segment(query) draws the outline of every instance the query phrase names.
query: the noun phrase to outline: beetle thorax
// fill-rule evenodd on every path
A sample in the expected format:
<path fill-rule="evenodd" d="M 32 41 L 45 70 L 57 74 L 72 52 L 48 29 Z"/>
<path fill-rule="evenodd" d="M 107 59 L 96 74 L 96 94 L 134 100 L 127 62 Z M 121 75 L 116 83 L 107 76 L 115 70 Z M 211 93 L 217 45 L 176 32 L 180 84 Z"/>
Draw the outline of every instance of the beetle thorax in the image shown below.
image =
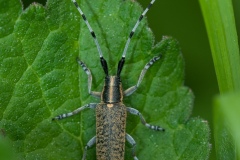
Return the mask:
<path fill-rule="evenodd" d="M 123 98 L 122 84 L 121 83 L 120 77 L 116 76 L 106 76 L 105 78 L 105 82 L 102 93 L 101 98 L 102 102 L 107 103 L 117 103 L 122 102 Z"/>

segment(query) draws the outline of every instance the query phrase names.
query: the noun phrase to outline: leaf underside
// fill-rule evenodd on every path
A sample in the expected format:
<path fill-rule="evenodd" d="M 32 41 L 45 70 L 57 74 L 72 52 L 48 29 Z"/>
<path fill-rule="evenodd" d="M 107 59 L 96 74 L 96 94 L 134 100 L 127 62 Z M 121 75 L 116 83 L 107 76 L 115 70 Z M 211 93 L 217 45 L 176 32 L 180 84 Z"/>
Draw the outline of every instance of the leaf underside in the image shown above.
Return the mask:
<path fill-rule="evenodd" d="M 26 10 L 22 10 L 22 3 L 17 0 L 0 0 L 0 112 L 0 129 L 5 133 L 0 135 L 9 142 L 18 159 L 62 160 L 67 159 L 78 159 L 82 157 L 84 147 L 90 138 L 95 135 L 95 113 L 91 110 L 87 110 L 75 116 L 54 123 L 50 119 L 57 115 L 69 112 L 85 104 L 100 101 L 89 96 L 87 86 L 87 76 L 75 61 L 77 56 L 88 65 L 93 75 L 93 81 L 92 90 L 101 91 L 103 85 L 104 73 L 100 65 L 96 46 L 87 28 L 77 10 L 70 0 L 63 1 L 59 0 L 49 0 L 45 7 L 35 3 L 31 5 Z M 209 128 L 206 122 L 198 118 L 190 118 L 194 97 L 192 91 L 187 87 L 183 86 L 184 72 L 184 63 L 178 42 L 173 38 L 165 36 L 160 43 L 156 43 L 152 32 L 147 26 L 145 18 L 138 28 L 130 44 L 126 57 L 126 62 L 121 77 L 124 89 L 128 88 L 136 84 L 141 71 L 146 63 L 155 55 L 162 55 L 162 58 L 151 67 L 146 74 L 139 88 L 133 95 L 124 98 L 125 105 L 139 110 L 149 123 L 162 126 L 166 130 L 164 133 L 150 130 L 143 126 L 137 116 L 128 115 L 126 132 L 130 134 L 137 142 L 136 153 L 138 158 L 155 160 L 160 159 L 208 159 L 210 147 L 209 142 Z M 110 0 L 99 1 L 92 0 L 79 3 L 93 29 L 96 34 L 105 58 L 108 63 L 111 74 L 115 74 L 119 60 L 128 36 L 142 10 L 138 3 L 129 0 L 125 1 L 118 0 L 114 1 Z M 126 145 L 125 159 L 131 159 L 131 145 Z M 88 151 L 87 159 L 95 159 L 95 147 Z"/>

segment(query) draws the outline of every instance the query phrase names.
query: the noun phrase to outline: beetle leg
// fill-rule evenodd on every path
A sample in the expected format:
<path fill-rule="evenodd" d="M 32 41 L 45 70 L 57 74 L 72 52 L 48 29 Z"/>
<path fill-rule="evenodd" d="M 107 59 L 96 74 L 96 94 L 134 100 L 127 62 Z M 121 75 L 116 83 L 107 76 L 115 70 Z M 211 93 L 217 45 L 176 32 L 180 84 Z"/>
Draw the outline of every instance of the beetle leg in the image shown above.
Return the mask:
<path fill-rule="evenodd" d="M 159 126 L 151 125 L 147 123 L 146 122 L 144 118 L 140 112 L 136 109 L 130 107 L 126 107 L 128 112 L 134 115 L 138 115 L 139 116 L 142 123 L 144 125 L 150 129 L 158 131 L 165 131 L 165 129 Z"/>
<path fill-rule="evenodd" d="M 126 139 L 132 146 L 132 155 L 134 158 L 134 160 L 138 160 L 138 158 L 136 156 L 135 151 L 136 143 L 134 139 L 133 140 L 133 136 L 132 138 L 129 134 L 126 133 Z"/>
<path fill-rule="evenodd" d="M 79 107 L 81 108 L 78 108 L 75 110 L 71 112 L 59 115 L 51 119 L 54 120 L 59 120 L 72 116 L 77 114 L 83 110 L 88 108 L 95 109 L 98 103 L 91 103 L 86 105 Z"/>
<path fill-rule="evenodd" d="M 94 136 L 94 137 L 90 139 L 85 147 L 84 152 L 82 159 L 83 160 L 87 159 L 86 158 L 87 152 L 87 150 L 93 146 L 96 142 L 96 136 Z"/>
<path fill-rule="evenodd" d="M 79 65 L 83 68 L 84 72 L 88 75 L 88 93 L 93 96 L 99 98 L 101 97 L 101 92 L 99 92 L 91 91 L 92 81 L 92 76 L 91 72 L 87 67 L 85 63 L 83 63 L 77 56 L 77 61 Z"/>
<path fill-rule="evenodd" d="M 137 89 L 142 81 L 143 78 L 148 69 L 158 60 L 162 57 L 159 56 L 154 56 L 145 66 L 141 72 L 140 76 L 136 85 L 133 86 L 124 91 L 124 96 L 128 96 L 134 93 Z"/>

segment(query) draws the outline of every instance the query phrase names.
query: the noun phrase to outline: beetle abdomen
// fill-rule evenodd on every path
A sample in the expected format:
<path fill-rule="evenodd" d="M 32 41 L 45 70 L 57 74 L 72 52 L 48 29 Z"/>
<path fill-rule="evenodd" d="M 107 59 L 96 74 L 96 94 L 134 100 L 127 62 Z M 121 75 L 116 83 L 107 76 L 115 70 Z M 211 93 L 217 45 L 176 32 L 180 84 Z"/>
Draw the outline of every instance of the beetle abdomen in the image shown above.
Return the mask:
<path fill-rule="evenodd" d="M 125 138 L 126 116 L 126 109 L 125 105 L 121 103 L 111 104 L 106 104 L 100 103 L 96 108 L 96 130 L 97 134 L 96 139 L 96 151 L 97 159 L 100 160 L 124 160 L 125 142 Z"/>

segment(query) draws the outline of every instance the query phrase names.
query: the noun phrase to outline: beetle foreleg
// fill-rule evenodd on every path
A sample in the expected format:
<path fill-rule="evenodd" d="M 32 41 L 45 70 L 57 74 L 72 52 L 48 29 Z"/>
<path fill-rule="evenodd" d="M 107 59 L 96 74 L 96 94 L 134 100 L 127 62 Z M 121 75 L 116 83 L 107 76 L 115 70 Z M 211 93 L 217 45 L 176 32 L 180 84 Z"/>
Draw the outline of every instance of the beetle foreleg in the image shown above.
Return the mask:
<path fill-rule="evenodd" d="M 142 81 L 143 78 L 148 69 L 158 60 L 162 57 L 158 56 L 154 56 L 145 66 L 143 70 L 142 70 L 137 83 L 136 85 L 131 87 L 124 91 L 124 96 L 128 96 L 134 93 L 137 89 Z"/>
<path fill-rule="evenodd" d="M 92 81 L 92 76 L 91 72 L 87 67 L 85 63 L 83 63 L 77 56 L 77 61 L 79 65 L 83 68 L 84 72 L 88 75 L 88 93 L 93 96 L 99 98 L 100 98 L 101 94 L 100 92 L 91 91 Z"/>
<path fill-rule="evenodd" d="M 137 110 L 133 108 L 129 107 L 127 107 L 127 111 L 132 114 L 137 115 L 139 116 L 142 123 L 144 125 L 149 128 L 153 130 L 160 131 L 165 131 L 165 129 L 160 127 L 160 126 L 151 125 L 147 123 L 146 122 L 144 118 L 141 113 Z"/>

